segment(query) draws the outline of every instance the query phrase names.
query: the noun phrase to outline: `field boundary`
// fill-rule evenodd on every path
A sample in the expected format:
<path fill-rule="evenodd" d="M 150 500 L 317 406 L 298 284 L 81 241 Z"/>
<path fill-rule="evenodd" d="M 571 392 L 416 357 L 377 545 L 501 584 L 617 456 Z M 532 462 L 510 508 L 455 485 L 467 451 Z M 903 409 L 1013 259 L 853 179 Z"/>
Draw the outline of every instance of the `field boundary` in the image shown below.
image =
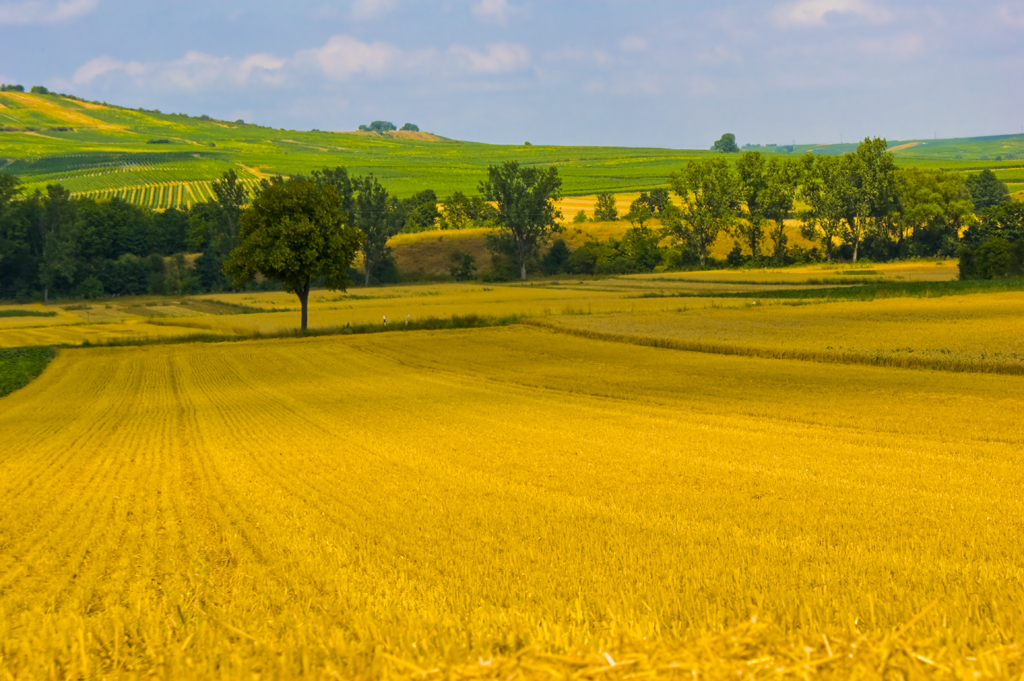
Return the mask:
<path fill-rule="evenodd" d="M 642 346 L 700 353 L 752 357 L 766 359 L 793 360 L 832 364 L 848 364 L 895 368 L 944 371 L 958 373 L 987 373 L 1007 375 L 1024 375 L 1024 364 L 1000 364 L 972 360 L 910 357 L 896 357 L 880 354 L 874 355 L 861 353 L 767 348 L 624 334 L 566 327 L 537 318 L 528 318 L 520 322 L 526 325 L 584 338 Z"/>

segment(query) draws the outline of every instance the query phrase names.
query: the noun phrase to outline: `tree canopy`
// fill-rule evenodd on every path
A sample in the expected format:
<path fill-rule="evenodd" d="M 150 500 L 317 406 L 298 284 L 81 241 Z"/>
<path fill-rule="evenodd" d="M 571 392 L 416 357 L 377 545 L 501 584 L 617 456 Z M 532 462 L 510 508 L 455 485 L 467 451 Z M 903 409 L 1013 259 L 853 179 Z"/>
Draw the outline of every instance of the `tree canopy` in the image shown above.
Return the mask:
<path fill-rule="evenodd" d="M 729 228 L 735 218 L 734 210 L 740 199 L 736 180 L 726 160 L 719 158 L 709 158 L 689 162 L 682 172 L 672 172 L 669 177 L 669 184 L 681 200 L 682 208 L 673 207 L 664 211 L 662 220 L 669 234 L 690 245 L 697 251 L 702 269 L 706 265 L 707 251 L 722 230 Z"/>
<path fill-rule="evenodd" d="M 735 135 L 731 133 L 725 133 L 719 140 L 714 143 L 711 150 L 726 153 L 736 153 L 740 151 L 736 141 Z"/>
<path fill-rule="evenodd" d="M 490 238 L 488 243 L 492 250 L 503 251 L 514 257 L 519 266 L 521 279 L 525 280 L 527 276 L 527 262 L 534 257 L 539 246 L 547 241 L 551 233 L 561 230 L 556 220 L 562 216 L 553 203 L 561 197 L 561 179 L 554 165 L 544 169 L 520 166 L 519 162 L 509 161 L 501 165 L 488 167 L 488 178 L 480 184 L 481 193 L 486 200 L 495 202 L 497 210 L 496 221 L 500 229 L 499 234 Z"/>
<path fill-rule="evenodd" d="M 1009 192 L 1006 184 L 998 180 L 994 172 L 988 168 L 979 173 L 968 176 L 966 182 L 975 210 L 979 210 L 1009 201 Z"/>
<path fill-rule="evenodd" d="M 331 290 L 345 290 L 349 282 L 347 272 L 363 240 L 360 230 L 348 226 L 337 192 L 307 180 L 296 181 L 272 183 L 262 189 L 242 216 L 240 231 L 240 245 L 232 251 L 223 269 L 232 277 L 236 286 L 241 287 L 258 274 L 281 282 L 286 290 L 296 294 L 301 304 L 301 329 L 306 331 L 308 320 L 308 297 L 312 280 L 322 279 L 324 286 Z"/>

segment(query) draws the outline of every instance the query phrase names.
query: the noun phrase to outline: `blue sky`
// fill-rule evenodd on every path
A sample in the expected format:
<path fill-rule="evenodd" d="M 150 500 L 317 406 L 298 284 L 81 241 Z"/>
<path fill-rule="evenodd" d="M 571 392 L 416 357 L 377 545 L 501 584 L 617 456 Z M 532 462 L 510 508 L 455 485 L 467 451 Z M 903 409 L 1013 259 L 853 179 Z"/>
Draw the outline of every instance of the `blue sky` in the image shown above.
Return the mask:
<path fill-rule="evenodd" d="M 349 0 L 342 2 L 221 0 L 0 0 L 0 82 L 35 85 L 117 104 L 247 121 L 290 129 L 348 130 L 376 119 L 410 122 L 447 137 L 495 143 L 538 143 L 705 148 L 727 130 L 742 143 L 840 142 L 875 136 L 900 139 L 1020 133 L 1024 124 L 1024 2 L 974 0 L 894 1 L 876 0 L 592 0 L 539 2 L 530 0 Z"/>

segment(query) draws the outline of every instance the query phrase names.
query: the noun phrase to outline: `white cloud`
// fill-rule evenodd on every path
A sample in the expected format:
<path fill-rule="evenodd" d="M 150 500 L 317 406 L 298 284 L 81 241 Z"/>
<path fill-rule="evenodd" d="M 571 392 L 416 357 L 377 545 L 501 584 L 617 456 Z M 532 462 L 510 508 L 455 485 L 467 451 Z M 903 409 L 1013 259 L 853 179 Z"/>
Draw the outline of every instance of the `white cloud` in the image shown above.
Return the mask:
<path fill-rule="evenodd" d="M 304 62 L 311 59 L 329 78 L 343 80 L 360 73 L 379 75 L 393 69 L 404 61 L 404 52 L 391 44 L 379 42 L 373 43 L 364 43 L 346 35 L 339 35 L 331 38 L 322 48 L 301 52 L 296 55 L 296 62 Z"/>
<path fill-rule="evenodd" d="M 486 52 L 481 53 L 471 48 L 459 45 L 452 46 L 449 51 L 471 72 L 480 73 L 504 73 L 521 70 L 530 64 L 530 54 L 528 49 L 523 45 L 504 43 L 495 43 L 487 46 Z"/>
<path fill-rule="evenodd" d="M 641 37 L 635 36 L 627 36 L 619 41 L 619 46 L 623 51 L 632 52 L 638 52 L 646 50 L 648 46 L 647 40 Z"/>
<path fill-rule="evenodd" d="M 65 0 L 58 2 L 39 0 L 30 0 L 21 2 L 8 2 L 0 3 L 0 25 L 23 25 L 59 22 L 74 19 L 92 12 L 98 6 L 98 0 Z"/>
<path fill-rule="evenodd" d="M 505 23 L 509 17 L 516 10 L 505 0 L 479 0 L 472 8 L 472 13 L 479 18 L 500 23 Z"/>
<path fill-rule="evenodd" d="M 375 18 L 391 11 L 397 5 L 397 0 L 353 0 L 350 12 L 353 19 L 358 20 L 366 20 Z"/>
<path fill-rule="evenodd" d="M 77 84 L 87 84 L 100 77 L 116 73 L 120 73 L 160 86 L 170 84 L 181 90 L 193 90 L 224 83 L 243 85 L 255 80 L 268 83 L 280 83 L 282 78 L 281 70 L 287 61 L 268 54 L 254 54 L 239 60 L 191 51 L 182 58 L 174 61 L 145 63 L 137 61 L 124 62 L 108 56 L 102 56 L 89 61 L 75 72 L 72 81 Z"/>
<path fill-rule="evenodd" d="M 885 23 L 891 19 L 891 14 L 887 10 L 875 6 L 868 0 L 799 0 L 777 7 L 774 11 L 775 22 L 782 26 L 799 26 L 804 27 L 823 26 L 827 25 L 829 15 L 848 15 L 857 17 L 873 23 Z"/>

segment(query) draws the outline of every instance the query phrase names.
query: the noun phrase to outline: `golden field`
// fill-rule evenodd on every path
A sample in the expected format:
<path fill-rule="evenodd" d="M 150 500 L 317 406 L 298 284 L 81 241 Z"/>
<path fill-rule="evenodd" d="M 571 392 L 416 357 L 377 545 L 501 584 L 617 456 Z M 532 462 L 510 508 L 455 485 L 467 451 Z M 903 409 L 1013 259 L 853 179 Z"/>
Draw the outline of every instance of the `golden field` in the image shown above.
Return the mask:
<path fill-rule="evenodd" d="M 289 678 L 301 675 L 329 678 L 626 678 L 632 675 L 885 678 L 1016 678 L 1022 671 L 1024 569 L 1021 560 L 1021 377 L 848 366 L 661 350 L 515 327 L 228 343 L 64 350 L 39 379 L 0 402 L 0 673 L 6 678 Z"/>
<path fill-rule="evenodd" d="M 836 302 L 798 305 L 756 301 L 729 300 L 725 305 L 698 299 L 678 301 L 676 310 L 611 314 L 558 315 L 527 322 L 588 337 L 694 351 L 850 363 L 1020 374 L 1024 375 L 1024 293 L 1012 292 L 929 298 L 897 298 L 860 302 Z"/>

